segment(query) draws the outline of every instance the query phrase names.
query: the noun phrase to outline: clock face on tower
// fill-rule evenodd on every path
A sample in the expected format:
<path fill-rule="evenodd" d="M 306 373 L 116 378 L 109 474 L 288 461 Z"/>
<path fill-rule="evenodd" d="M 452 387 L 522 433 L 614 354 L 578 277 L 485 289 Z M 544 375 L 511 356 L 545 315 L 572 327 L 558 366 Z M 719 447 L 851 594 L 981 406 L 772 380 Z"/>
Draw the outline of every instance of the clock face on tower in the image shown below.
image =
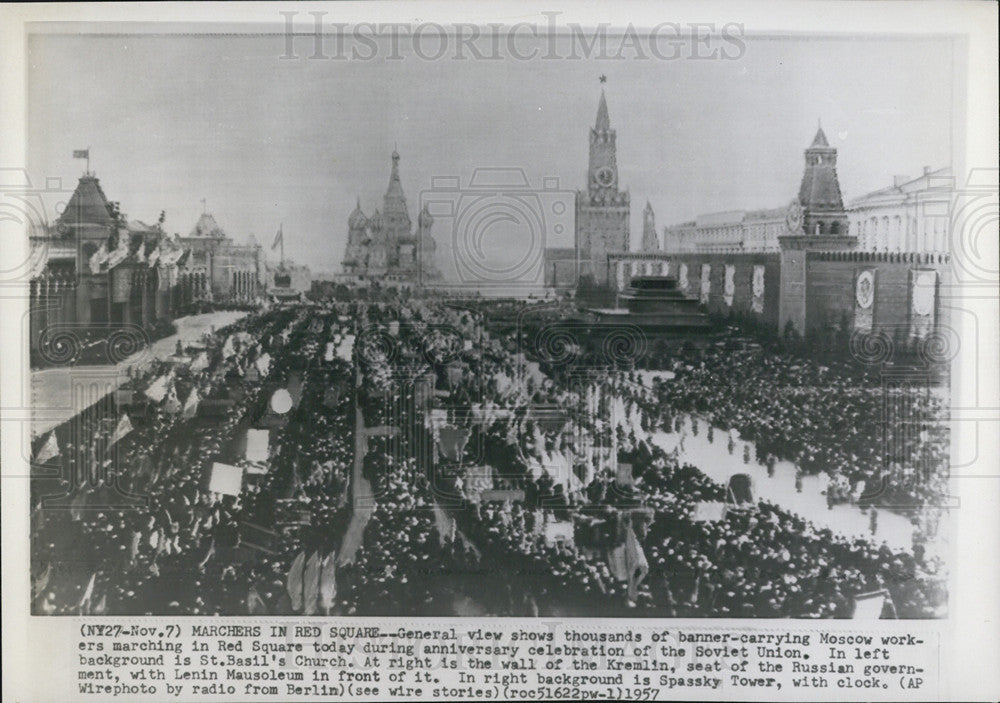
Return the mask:
<path fill-rule="evenodd" d="M 599 169 L 595 172 L 594 177 L 597 183 L 602 186 L 607 187 L 614 185 L 615 181 L 615 175 L 613 169 L 606 166 Z"/>

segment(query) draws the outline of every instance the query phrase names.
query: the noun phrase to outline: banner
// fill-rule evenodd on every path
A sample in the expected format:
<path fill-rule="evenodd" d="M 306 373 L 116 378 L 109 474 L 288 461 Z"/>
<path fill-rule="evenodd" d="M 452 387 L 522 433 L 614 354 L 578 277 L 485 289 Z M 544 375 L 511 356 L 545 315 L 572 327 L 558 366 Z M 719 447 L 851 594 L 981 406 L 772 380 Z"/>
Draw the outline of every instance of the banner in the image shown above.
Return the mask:
<path fill-rule="evenodd" d="M 445 458 L 450 461 L 459 461 L 464 451 L 471 434 L 470 429 L 450 426 L 442 426 L 438 431 L 438 445 L 439 449 Z"/>
<path fill-rule="evenodd" d="M 852 619 L 868 620 L 875 620 L 880 619 L 888 594 L 885 590 L 879 590 L 874 592 L 859 594 L 854 597 L 854 611 L 852 615 Z"/>
<path fill-rule="evenodd" d="M 243 468 L 235 466 L 214 462 L 212 466 L 208 489 L 211 492 L 234 496 L 238 496 L 242 491 Z"/>
<path fill-rule="evenodd" d="M 695 504 L 692 520 L 696 522 L 717 522 L 725 519 L 726 509 L 726 504 L 720 501 L 702 501 Z"/>
<path fill-rule="evenodd" d="M 711 266 L 708 264 L 702 264 L 701 268 L 700 289 L 700 295 L 699 299 L 702 304 L 708 304 L 710 296 L 711 286 L 710 273 L 711 275 Z"/>
<path fill-rule="evenodd" d="M 688 271 L 688 267 L 686 263 L 682 263 L 679 265 L 678 278 L 678 284 L 679 288 L 682 292 L 686 292 L 689 288 Z"/>
<path fill-rule="evenodd" d="M 115 269 L 112 275 L 112 302 L 117 303 L 128 302 L 130 298 L 132 270 L 128 267 Z M 112 253 L 112 260 L 121 250 L 119 249 Z"/>
<path fill-rule="evenodd" d="M 934 331 L 935 321 L 937 287 L 937 272 L 933 270 L 916 270 L 911 272 L 911 314 L 910 337 L 916 339 L 924 339 Z"/>
<path fill-rule="evenodd" d="M 752 286 L 752 296 L 751 307 L 752 311 L 759 314 L 763 314 L 764 308 L 765 278 L 765 269 L 764 265 L 755 265 L 753 269 Z"/>
<path fill-rule="evenodd" d="M 525 499 L 525 492 L 521 489 L 497 489 L 495 490 L 485 490 L 480 493 L 480 500 L 483 502 L 523 502 Z"/>
<path fill-rule="evenodd" d="M 868 269 L 859 272 L 855 282 L 855 292 L 854 329 L 870 333 L 873 323 L 873 307 L 876 289 L 876 269 Z"/>
<path fill-rule="evenodd" d="M 575 543 L 574 526 L 572 522 L 568 521 L 557 521 L 553 520 L 546 523 L 544 527 L 543 534 L 546 544 L 552 546 L 560 542 L 572 547 Z"/>
<path fill-rule="evenodd" d="M 735 266 L 727 264 L 724 270 L 724 300 L 727 306 L 731 307 L 734 301 L 735 287 Z"/>
<path fill-rule="evenodd" d="M 263 429 L 254 429 L 252 428 L 247 431 L 247 444 L 245 457 L 249 462 L 256 463 L 266 463 L 269 458 L 269 430 Z"/>
<path fill-rule="evenodd" d="M 634 478 L 632 472 L 632 463 L 619 462 L 616 475 L 616 481 L 618 485 L 625 486 L 630 486 L 634 484 Z"/>

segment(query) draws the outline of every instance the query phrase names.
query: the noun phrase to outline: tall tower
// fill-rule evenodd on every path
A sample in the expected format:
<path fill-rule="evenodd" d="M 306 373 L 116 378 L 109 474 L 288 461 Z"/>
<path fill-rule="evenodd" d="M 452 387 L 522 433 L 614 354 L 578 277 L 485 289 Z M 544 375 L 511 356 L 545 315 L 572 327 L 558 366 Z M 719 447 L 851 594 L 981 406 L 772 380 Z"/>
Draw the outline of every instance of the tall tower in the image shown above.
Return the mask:
<path fill-rule="evenodd" d="M 642 248 L 642 252 L 659 252 L 661 248 L 655 225 L 655 214 L 648 200 L 643 212 L 643 225 Z"/>
<path fill-rule="evenodd" d="M 392 167 L 388 187 L 384 197 L 383 211 L 385 238 L 389 266 L 394 266 L 398 264 L 398 253 L 400 240 L 409 238 L 411 233 L 411 221 L 408 214 L 405 196 L 402 187 L 399 172 L 399 165 L 400 157 L 395 148 L 392 154 Z"/>
<path fill-rule="evenodd" d="M 590 131 L 590 150 L 586 189 L 576 193 L 576 248 L 579 265 L 578 276 L 581 281 L 588 280 L 601 286 L 607 285 L 609 276 L 607 254 L 629 251 L 629 232 L 630 200 L 628 192 L 620 190 L 616 154 L 616 132 L 611 128 L 605 94 L 602 89 L 595 125 Z"/>
<path fill-rule="evenodd" d="M 837 150 L 829 145 L 825 134 L 820 126 L 810 147 L 805 150 L 805 169 L 799 192 L 798 201 L 802 211 L 802 226 L 805 235 L 848 235 L 848 219 L 844 208 L 836 170 Z"/>

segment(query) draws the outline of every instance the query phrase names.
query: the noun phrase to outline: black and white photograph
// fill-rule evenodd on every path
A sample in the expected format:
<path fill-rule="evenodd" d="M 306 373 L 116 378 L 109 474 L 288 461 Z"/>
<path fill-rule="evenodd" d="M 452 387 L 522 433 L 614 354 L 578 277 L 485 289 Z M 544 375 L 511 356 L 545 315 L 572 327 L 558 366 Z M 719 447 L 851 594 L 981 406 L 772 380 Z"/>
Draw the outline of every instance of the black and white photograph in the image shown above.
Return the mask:
<path fill-rule="evenodd" d="M 304 616 L 315 625 L 397 618 L 409 628 L 428 618 L 594 622 L 755 621 L 866 621 L 948 621 L 957 606 L 959 515 L 971 492 L 996 497 L 996 479 L 956 481 L 996 458 L 995 381 L 962 355 L 995 351 L 997 324 L 959 301 L 971 282 L 996 310 L 997 153 L 969 160 L 970 87 L 978 68 L 965 35 L 947 31 L 764 31 L 740 21 L 648 22 L 577 23 L 572 16 L 525 5 L 491 22 L 445 23 L 407 16 L 397 24 L 363 20 L 364 7 L 273 5 L 267 24 L 37 22 L 24 33 L 24 167 L 2 169 L 0 208 L 24 226 L 24 258 L 4 263 L 5 279 L 24 288 L 22 400 L 4 401 L 25 466 L 16 489 L 23 494 L 28 614 L 83 624 L 151 616 L 251 623 Z M 959 388 L 981 388 L 980 410 L 957 400 Z"/>

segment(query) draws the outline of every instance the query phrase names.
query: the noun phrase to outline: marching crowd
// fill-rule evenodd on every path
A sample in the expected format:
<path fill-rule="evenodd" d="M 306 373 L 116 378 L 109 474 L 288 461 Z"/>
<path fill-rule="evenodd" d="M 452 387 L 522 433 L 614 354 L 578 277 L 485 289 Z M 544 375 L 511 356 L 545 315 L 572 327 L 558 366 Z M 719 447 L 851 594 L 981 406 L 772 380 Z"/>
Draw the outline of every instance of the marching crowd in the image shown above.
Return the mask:
<path fill-rule="evenodd" d="M 754 442 L 759 453 L 795 460 L 805 471 L 824 471 L 883 488 L 864 499 L 877 505 L 920 505 L 941 491 L 939 470 L 896 480 L 940 459 L 944 440 L 933 427 L 938 401 L 921 395 L 908 406 L 922 424 L 920 432 L 893 438 L 891 457 L 876 424 L 882 395 L 843 372 L 761 353 L 751 347 L 676 348 L 654 364 L 674 370 L 675 378 L 644 387 L 630 370 L 608 370 L 581 378 L 537 364 L 512 337 L 492 331 L 488 314 L 428 298 L 389 303 L 340 303 L 254 312 L 201 344 L 133 376 L 125 387 L 138 397 L 157 384 L 168 389 L 158 401 L 131 405 L 128 426 L 123 426 L 111 400 L 93 406 L 54 432 L 60 453 L 38 468 L 33 484 L 32 559 L 36 614 L 278 614 L 302 612 L 309 574 L 320 575 L 319 613 L 366 615 L 597 615 L 769 617 L 850 617 L 855 594 L 883 590 L 899 617 L 940 617 L 946 600 L 942 564 L 917 550 L 896 551 L 869 540 L 845 538 L 764 501 L 705 519 L 698 506 L 724 500 L 725 488 L 651 442 L 650 432 L 673 429 L 679 416 L 693 413 Z M 246 449 L 239 441 L 250 428 L 268 428 L 270 440 L 265 467 L 246 466 L 243 485 L 235 496 L 208 490 L 213 463 L 240 464 Z M 359 475 L 355 475 L 355 406 L 365 427 L 397 429 L 367 437 Z M 608 407 L 617 399 L 642 410 L 641 428 L 614 422 Z M 293 407 L 279 412 L 272 403 L 277 390 L 289 390 Z M 358 544 L 350 546 L 352 529 L 362 530 Z"/>

